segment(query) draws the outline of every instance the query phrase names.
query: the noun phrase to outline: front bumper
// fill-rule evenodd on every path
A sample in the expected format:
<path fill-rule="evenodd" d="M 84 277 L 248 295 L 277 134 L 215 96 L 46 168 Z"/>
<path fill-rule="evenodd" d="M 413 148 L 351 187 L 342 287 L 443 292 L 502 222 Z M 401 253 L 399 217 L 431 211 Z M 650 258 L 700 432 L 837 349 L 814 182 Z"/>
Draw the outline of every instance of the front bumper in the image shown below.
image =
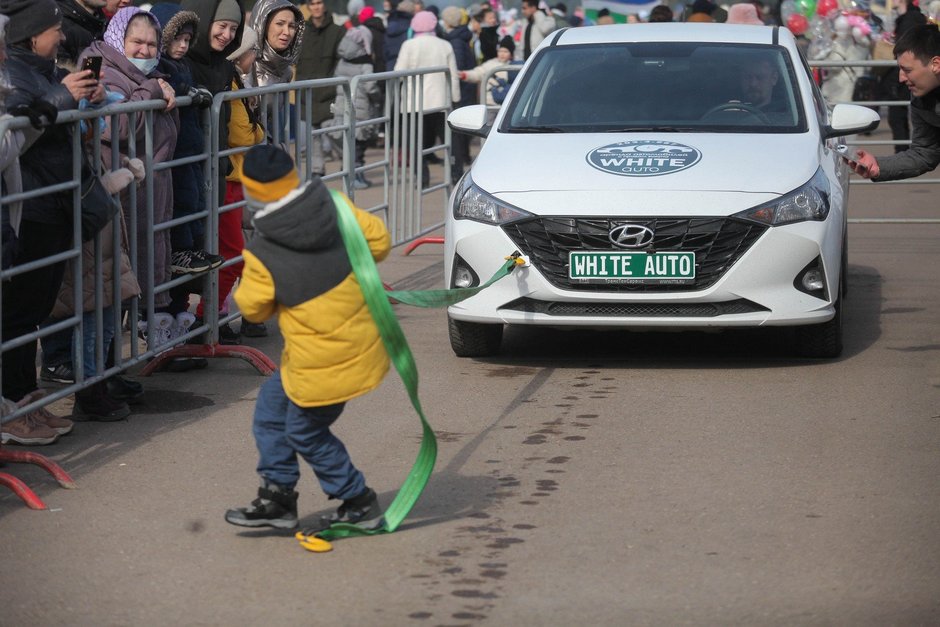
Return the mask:
<path fill-rule="evenodd" d="M 745 251 L 708 279 L 706 286 L 564 286 L 564 274 L 544 263 L 546 249 L 525 256 L 530 263 L 482 292 L 447 309 L 451 318 L 471 322 L 609 328 L 698 328 L 786 326 L 826 323 L 835 313 L 831 297 L 822 298 L 800 291 L 794 284 L 795 278 L 817 259 L 825 272 L 828 295 L 838 293 L 843 229 L 833 219 L 764 229 L 750 240 Z M 510 228 L 513 238 L 501 228 L 464 220 L 448 223 L 446 279 L 451 284 L 455 263 L 466 263 L 482 281 L 492 275 L 503 262 L 503 257 L 520 248 L 519 235 Z"/>

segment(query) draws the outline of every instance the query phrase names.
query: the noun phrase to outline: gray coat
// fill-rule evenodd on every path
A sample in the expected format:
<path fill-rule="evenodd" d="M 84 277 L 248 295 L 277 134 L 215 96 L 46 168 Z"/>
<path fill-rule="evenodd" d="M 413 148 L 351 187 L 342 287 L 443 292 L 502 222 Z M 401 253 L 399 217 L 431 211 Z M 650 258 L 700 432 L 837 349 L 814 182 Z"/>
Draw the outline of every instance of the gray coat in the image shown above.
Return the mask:
<path fill-rule="evenodd" d="M 371 32 L 366 26 L 357 26 L 347 31 L 338 48 L 339 61 L 334 76 L 351 78 L 374 73 L 371 54 Z M 365 120 L 378 115 L 375 109 L 380 97 L 380 90 L 376 81 L 364 81 L 359 83 L 353 97 L 353 104 L 357 121 Z M 343 86 L 337 86 L 334 104 L 334 114 L 333 125 L 342 125 L 344 121 L 344 113 L 346 105 L 346 98 Z M 356 128 L 356 140 L 361 141 L 372 139 L 376 133 L 376 127 L 373 125 Z"/>
<path fill-rule="evenodd" d="M 888 181 L 915 177 L 934 169 L 940 164 L 940 87 L 922 97 L 914 97 L 911 101 L 912 135 L 912 145 L 908 150 L 889 156 L 877 158 L 880 174 L 874 181 Z"/>

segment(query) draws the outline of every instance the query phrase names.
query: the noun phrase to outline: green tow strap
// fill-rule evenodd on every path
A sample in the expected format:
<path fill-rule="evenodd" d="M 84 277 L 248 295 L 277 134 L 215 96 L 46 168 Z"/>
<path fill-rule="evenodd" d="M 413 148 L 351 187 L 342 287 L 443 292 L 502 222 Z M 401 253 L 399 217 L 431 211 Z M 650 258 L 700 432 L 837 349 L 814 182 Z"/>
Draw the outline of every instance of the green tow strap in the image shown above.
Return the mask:
<path fill-rule="evenodd" d="M 332 196 L 337 208 L 339 229 L 349 256 L 353 271 L 360 285 L 367 306 L 377 326 L 387 353 L 403 381 L 422 425 L 423 435 L 417 457 L 407 477 L 384 515 L 384 526 L 376 529 L 366 529 L 354 524 L 338 523 L 313 535 L 328 540 L 356 536 L 394 532 L 415 505 L 430 477 L 437 457 L 437 443 L 435 435 L 424 414 L 418 395 L 418 374 L 413 355 L 388 299 L 420 307 L 444 307 L 469 298 L 510 273 L 517 264 L 517 255 L 509 258 L 490 280 L 477 288 L 416 291 L 385 291 L 369 246 L 344 195 L 332 190 Z"/>

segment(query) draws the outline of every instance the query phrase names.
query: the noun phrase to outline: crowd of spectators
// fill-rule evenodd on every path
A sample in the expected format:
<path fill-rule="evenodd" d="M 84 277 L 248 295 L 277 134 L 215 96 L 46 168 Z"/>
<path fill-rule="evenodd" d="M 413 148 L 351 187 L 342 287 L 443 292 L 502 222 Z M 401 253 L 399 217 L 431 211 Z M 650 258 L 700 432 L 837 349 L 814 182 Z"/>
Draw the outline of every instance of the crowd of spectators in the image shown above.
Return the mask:
<path fill-rule="evenodd" d="M 130 0 L 0 0 L 4 39 L 0 41 L 0 114 L 31 117 L 32 127 L 3 136 L 0 152 L 4 195 L 71 181 L 73 125 L 54 124 L 58 112 L 122 101 L 164 100 L 165 106 L 153 114 L 152 137 L 145 137 L 145 116 L 120 116 L 117 129 L 102 119 L 100 162 L 82 164 L 120 199 L 120 216 L 99 233 L 84 234 L 82 269 L 85 280 L 83 347 L 74 347 L 70 328 L 44 337 L 39 375 L 35 341 L 3 351 L 3 394 L 6 408 L 33 402 L 41 393 L 38 382 L 73 383 L 78 364 L 87 378 L 114 365 L 112 292 L 104 293 L 103 338 L 95 335 L 96 294 L 86 292 L 93 284 L 96 242 L 121 241 L 121 247 L 101 247 L 104 260 L 118 260 L 119 276 L 104 275 L 109 290 L 118 289 L 122 301 L 139 296 L 140 309 L 149 313 L 138 329 L 153 349 L 178 337 L 203 318 L 203 302 L 191 308 L 190 292 L 201 293 L 199 277 L 240 255 L 245 243 L 241 208 L 219 214 L 219 242 L 206 242 L 203 219 L 192 217 L 206 206 L 206 189 L 216 189 L 220 208 L 243 203 L 240 155 L 222 158 L 215 184 L 207 187 L 201 162 L 152 171 L 152 204 L 143 185 L 129 185 L 142 176 L 142 163 L 130 157 L 150 139 L 154 164 L 204 153 L 201 107 L 207 107 L 215 94 L 294 81 L 446 66 L 451 73 L 426 76 L 420 98 L 403 95 L 403 111 L 419 102 L 432 113 L 423 116 L 425 150 L 443 136 L 446 108 L 479 102 L 482 88 L 487 103 L 500 104 L 516 72 L 504 68 L 525 61 L 545 38 L 557 29 L 618 22 L 726 22 L 741 24 L 785 24 L 801 38 L 821 37 L 815 58 L 824 58 L 846 35 L 858 45 L 861 28 L 840 13 L 820 16 L 836 27 L 821 35 L 800 30 L 779 6 L 744 1 L 724 8 L 708 0 L 696 0 L 687 6 L 661 4 L 644 13 L 615 16 L 605 9 L 595 12 L 537 0 L 521 0 L 520 10 L 503 8 L 497 1 L 440 9 L 421 0 L 385 0 L 380 12 L 360 0 L 349 0 L 344 18 L 332 15 L 322 0 L 256 0 L 248 13 L 238 0 L 188 0 L 131 6 Z M 72 192 L 62 191 L 3 206 L 3 268 L 21 265 L 65 251 L 72 247 Z M 75 315 L 70 266 L 63 261 L 18 274 L 3 283 L 3 338 L 6 342 Z M 219 148 L 243 148 L 285 136 L 287 98 L 249 98 L 225 102 L 219 125 Z M 78 393 L 72 420 L 115 420 L 124 418 L 143 391 L 140 383 L 117 374 Z M 49 444 L 71 428 L 71 422 L 42 409 L 3 424 L 3 442 Z M 331 87 L 311 91 L 312 130 L 341 124 L 345 92 Z M 359 120 L 381 112 L 386 91 L 366 80 L 351 96 Z M 378 130 L 365 126 L 356 130 L 354 186 L 360 190 L 371 185 L 361 169 Z M 327 159 L 339 142 L 323 134 L 312 143 L 311 175 L 325 175 Z M 452 144 L 451 176 L 455 182 L 472 161 L 469 140 L 458 134 Z M 231 262 L 219 270 L 219 309 L 221 313 L 243 267 Z M 900 0 L 897 32 L 923 21 L 915 2 Z M 185 274 L 195 279 L 174 289 L 151 293 L 153 287 Z M 179 371 L 206 366 L 205 359 L 179 358 L 169 366 Z M 907 119 L 906 110 L 891 117 L 895 137 L 905 138 Z M 264 324 L 242 323 L 241 336 L 265 336 Z M 219 331 L 221 343 L 239 343 L 239 334 L 225 324 Z M 869 55 L 879 25 L 864 34 Z M 82 62 L 100 58 L 100 75 Z M 192 106 L 176 107 L 176 98 L 190 96 Z M 177 222 L 171 229 L 153 229 L 154 223 Z M 96 343 L 105 347 L 105 359 L 96 359 Z M 432 151 L 424 165 L 440 161 Z"/>

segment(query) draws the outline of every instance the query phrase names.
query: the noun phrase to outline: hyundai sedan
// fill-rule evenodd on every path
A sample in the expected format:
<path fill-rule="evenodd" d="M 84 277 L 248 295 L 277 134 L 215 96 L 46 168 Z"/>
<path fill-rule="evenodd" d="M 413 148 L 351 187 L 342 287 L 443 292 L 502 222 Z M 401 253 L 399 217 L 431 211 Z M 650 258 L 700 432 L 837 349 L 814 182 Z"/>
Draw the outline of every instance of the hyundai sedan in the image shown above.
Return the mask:
<path fill-rule="evenodd" d="M 498 113 L 481 105 L 459 108 L 447 117 L 452 129 L 486 138 L 476 160 L 451 194 L 445 228 L 445 280 L 450 287 L 473 287 L 487 280 L 513 252 L 525 263 L 510 276 L 447 310 L 451 345 L 459 357 L 497 354 L 506 324 L 629 330 L 794 327 L 798 355 L 833 359 L 842 351 L 842 299 L 846 282 L 848 170 L 840 156 L 848 136 L 877 127 L 880 117 L 868 108 L 847 104 L 828 108 L 791 33 L 782 27 L 677 23 L 572 28 L 552 33 L 525 64 Z"/>

